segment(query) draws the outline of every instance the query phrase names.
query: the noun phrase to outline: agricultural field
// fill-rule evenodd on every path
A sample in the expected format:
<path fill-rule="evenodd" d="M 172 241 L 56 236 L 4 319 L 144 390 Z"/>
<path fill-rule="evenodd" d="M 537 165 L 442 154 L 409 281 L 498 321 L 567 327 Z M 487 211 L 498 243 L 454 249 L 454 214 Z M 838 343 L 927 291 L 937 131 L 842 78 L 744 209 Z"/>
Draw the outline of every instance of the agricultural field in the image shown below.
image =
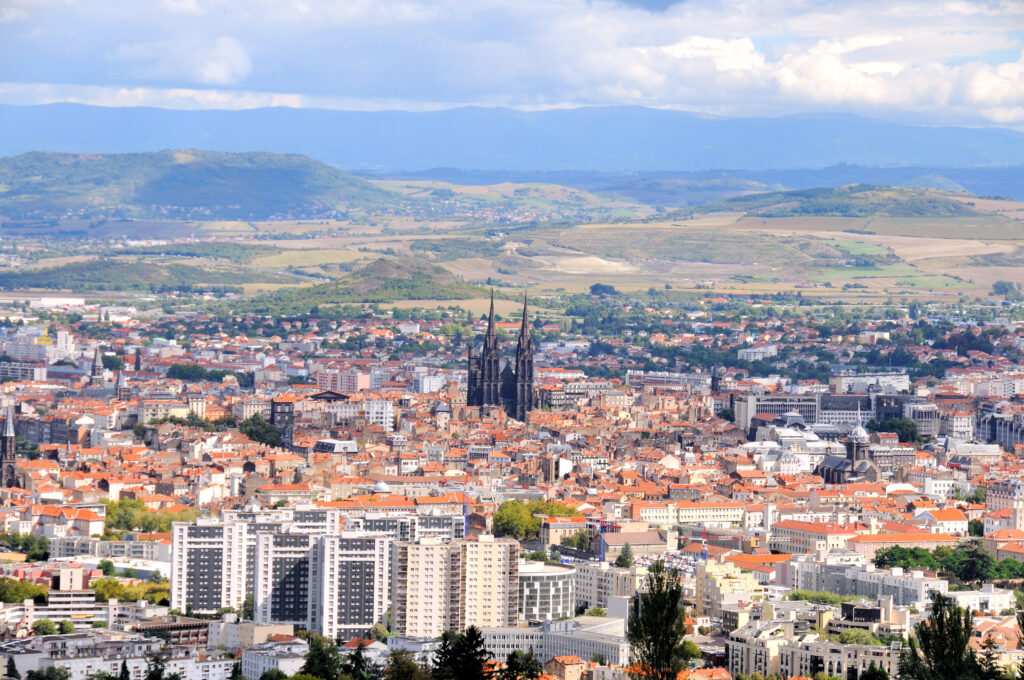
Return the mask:
<path fill-rule="evenodd" d="M 499 224 L 492 220 L 402 214 L 366 216 L 351 219 L 164 221 L 144 220 L 75 220 L 0 225 L 0 235 L 16 231 L 23 237 L 2 242 L 30 244 L 18 249 L 1 249 L 0 284 L 7 288 L 78 289 L 100 296 L 131 290 L 214 289 L 256 298 L 257 308 L 369 301 L 399 306 L 442 306 L 451 302 L 476 311 L 490 288 L 507 301 L 527 290 L 536 295 L 586 291 L 596 281 L 627 291 L 665 290 L 765 295 L 784 292 L 822 300 L 951 299 L 986 296 L 996 281 L 1021 281 L 1024 267 L 1024 203 L 941 193 L 876 188 L 849 192 L 806 192 L 809 203 L 799 204 L 800 191 L 718 202 L 708 213 L 695 210 L 657 216 L 630 201 L 553 185 L 504 183 L 484 186 L 463 186 L 433 181 L 373 181 L 367 192 L 377 191 L 436 208 L 454 200 L 485 212 L 492 204 L 515 210 L 582 211 L 586 218 Z M 626 220 L 608 211 L 622 208 L 633 212 Z M 432 287 L 453 293 L 447 300 L 433 293 Z M 807 214 L 812 206 L 827 214 Z"/>

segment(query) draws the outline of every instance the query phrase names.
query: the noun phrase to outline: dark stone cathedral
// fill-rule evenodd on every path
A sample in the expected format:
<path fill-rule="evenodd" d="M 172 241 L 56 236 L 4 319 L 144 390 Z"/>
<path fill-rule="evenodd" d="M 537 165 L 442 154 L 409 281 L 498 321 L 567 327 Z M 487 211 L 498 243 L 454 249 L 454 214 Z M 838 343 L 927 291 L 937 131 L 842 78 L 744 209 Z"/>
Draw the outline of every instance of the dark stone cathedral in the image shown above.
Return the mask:
<path fill-rule="evenodd" d="M 534 348 L 528 322 L 528 312 L 525 294 L 521 327 L 516 347 L 514 362 L 502 362 L 495 327 L 494 302 L 492 293 L 488 325 L 479 356 L 475 352 L 474 343 L 470 343 L 468 359 L 468 377 L 467 406 L 501 406 L 507 415 L 521 421 L 525 421 L 529 412 L 536 406 L 534 386 Z"/>

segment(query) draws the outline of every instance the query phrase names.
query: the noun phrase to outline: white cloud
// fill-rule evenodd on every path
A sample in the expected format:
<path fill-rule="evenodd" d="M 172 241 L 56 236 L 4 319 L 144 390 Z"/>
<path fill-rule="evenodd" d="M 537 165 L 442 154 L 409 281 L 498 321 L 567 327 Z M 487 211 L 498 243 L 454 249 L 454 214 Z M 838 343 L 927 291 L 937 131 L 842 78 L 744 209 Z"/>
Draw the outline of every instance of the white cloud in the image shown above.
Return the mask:
<path fill-rule="evenodd" d="M 210 42 L 180 42 L 166 41 L 122 45 L 113 52 L 112 59 L 124 65 L 129 76 L 169 81 L 186 81 L 206 85 L 231 85 L 243 81 L 251 72 L 252 64 L 246 49 L 236 38 L 222 35 Z"/>
<path fill-rule="evenodd" d="M 730 115 L 764 115 L 838 109 L 866 114 L 915 113 L 918 120 L 1024 122 L 1024 62 L 1016 56 L 1024 45 L 1024 1 L 1008 0 L 985 2 L 917 0 L 807 0 L 785 3 L 760 0 L 686 0 L 658 13 L 612 0 L 102 0 L 48 11 L 64 0 L 6 0 L 16 11 L 30 14 L 17 23 L 37 30 L 55 24 L 65 31 L 24 32 L 17 47 L 0 48 L 0 79 L 88 84 L 152 98 L 177 101 L 171 92 L 220 92 L 219 97 L 186 94 L 190 106 L 263 101 L 266 96 L 301 97 L 302 105 L 386 102 L 414 108 L 472 103 L 533 108 L 566 105 L 640 104 Z M 78 31 L 77 40 L 47 36 L 68 36 L 69 26 Z M 224 94 L 244 84 L 246 93 Z"/>

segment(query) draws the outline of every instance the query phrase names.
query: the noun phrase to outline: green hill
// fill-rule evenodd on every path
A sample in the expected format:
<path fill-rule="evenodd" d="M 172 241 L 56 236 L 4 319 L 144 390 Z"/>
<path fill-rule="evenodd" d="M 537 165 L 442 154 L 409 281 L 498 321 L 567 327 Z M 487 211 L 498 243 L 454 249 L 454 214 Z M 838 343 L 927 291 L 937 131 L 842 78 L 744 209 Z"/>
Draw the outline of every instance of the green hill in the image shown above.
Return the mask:
<path fill-rule="evenodd" d="M 394 208 L 408 199 L 326 164 L 301 155 L 262 153 L 230 153 L 203 151 L 166 151 L 151 153 L 111 154 L 66 154 L 34 152 L 0 159 L 0 218 L 17 219 L 95 218 L 230 219 L 292 219 L 343 217 L 350 211 L 373 212 Z"/>
<path fill-rule="evenodd" d="M 836 217 L 949 217 L 976 216 L 982 214 L 953 194 L 932 189 L 853 184 L 840 187 L 771 192 L 735 197 L 702 205 L 680 213 L 688 215 L 716 212 L 743 212 L 764 217 L 821 216 Z"/>
<path fill-rule="evenodd" d="M 484 287 L 466 282 L 461 278 L 442 268 L 414 258 L 383 258 L 370 263 L 339 280 L 297 289 L 284 289 L 255 298 L 249 306 L 252 311 L 283 314 L 306 313 L 312 306 L 337 303 L 390 302 L 402 300 L 449 299 L 453 300 L 483 297 L 489 293 Z"/>

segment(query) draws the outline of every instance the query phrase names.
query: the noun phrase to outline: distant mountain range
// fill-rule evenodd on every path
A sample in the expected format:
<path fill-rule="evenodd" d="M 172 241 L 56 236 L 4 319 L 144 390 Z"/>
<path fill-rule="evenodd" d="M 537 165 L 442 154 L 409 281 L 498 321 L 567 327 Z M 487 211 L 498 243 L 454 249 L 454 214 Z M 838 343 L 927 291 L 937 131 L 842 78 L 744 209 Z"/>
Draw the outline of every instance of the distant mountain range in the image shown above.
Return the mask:
<path fill-rule="evenodd" d="M 26 236 L 69 224 L 96 236 L 105 235 L 112 222 L 115 232 L 131 231 L 121 221 L 169 221 L 337 219 L 364 214 L 400 214 L 428 219 L 475 219 L 473 199 L 481 199 L 491 212 L 503 206 L 543 209 L 581 221 L 629 219 L 641 208 L 651 216 L 650 205 L 658 210 L 681 209 L 686 213 L 723 211 L 746 212 L 767 217 L 811 215 L 834 216 L 960 217 L 978 214 L 960 184 L 940 175 L 919 175 L 897 187 L 855 183 L 787 191 L 784 185 L 712 174 L 673 178 L 667 173 L 645 177 L 618 177 L 597 173 L 542 173 L 543 178 L 591 185 L 596 194 L 586 194 L 554 184 L 495 184 L 486 195 L 476 190 L 458 193 L 459 184 L 368 180 L 302 155 L 259 152 L 234 153 L 198 150 L 177 150 L 146 153 L 104 154 L 28 153 L 0 159 L 0 217 L 10 221 L 3 226 Z M 466 212 L 456 213 L 447 209 L 452 204 L 465 204 Z"/>
<path fill-rule="evenodd" d="M 1024 134 L 1006 129 L 914 126 L 847 115 L 811 115 L 770 118 L 710 118 L 683 112 L 633 107 L 585 108 L 528 112 L 496 108 L 463 108 L 432 112 L 362 112 L 282 108 L 233 111 L 182 111 L 147 108 L 108 108 L 69 104 L 38 106 L 0 106 L 0 156 L 39 151 L 103 153 L 198 148 L 220 151 L 263 151 L 304 154 L 346 169 L 388 173 L 446 167 L 465 170 L 626 172 L 691 171 L 726 168 L 758 172 L 781 168 L 823 168 L 843 163 L 864 166 L 914 166 L 921 170 L 911 178 L 932 173 L 932 169 L 1019 164 L 1024 156 Z M 767 183 L 797 188 L 796 184 L 774 174 Z M 848 177 L 848 182 L 888 183 L 875 177 Z M 957 177 L 939 172 L 956 184 Z"/>
<path fill-rule="evenodd" d="M 155 153 L 105 154 L 65 154 L 36 152 L 0 159 L 0 215 L 13 219 L 97 218 L 252 219 L 338 217 L 353 209 L 367 212 L 402 205 L 403 197 L 324 163 L 304 156 L 263 153 L 233 153 L 202 151 L 164 151 Z"/>

